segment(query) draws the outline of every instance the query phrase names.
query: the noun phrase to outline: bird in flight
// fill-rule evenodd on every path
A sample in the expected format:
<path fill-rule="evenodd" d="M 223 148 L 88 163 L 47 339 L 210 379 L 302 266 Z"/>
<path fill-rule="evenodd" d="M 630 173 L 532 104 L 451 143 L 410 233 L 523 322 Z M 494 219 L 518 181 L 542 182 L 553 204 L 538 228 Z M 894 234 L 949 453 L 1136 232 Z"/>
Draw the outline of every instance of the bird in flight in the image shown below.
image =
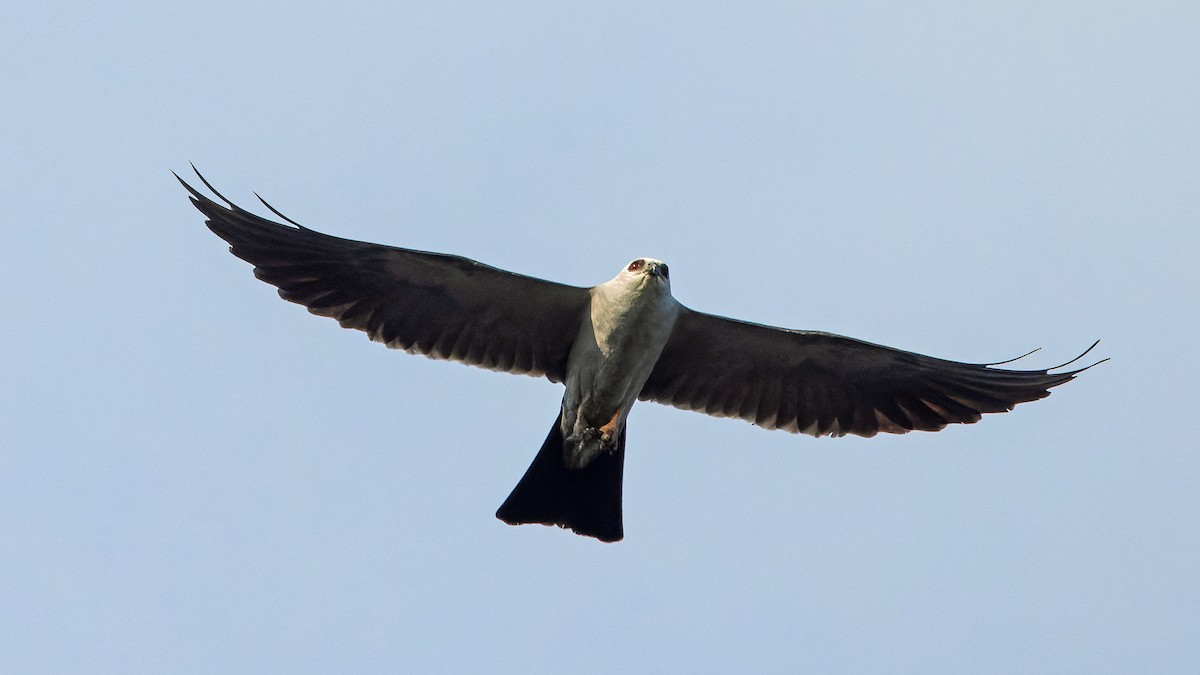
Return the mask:
<path fill-rule="evenodd" d="M 649 257 L 634 259 L 611 280 L 586 289 L 504 271 L 466 258 L 343 239 L 302 227 L 260 199 L 283 223 L 260 217 L 226 200 L 197 172 L 200 181 L 223 203 L 218 203 L 179 178 L 210 229 L 229 244 L 231 253 L 253 265 L 255 277 L 277 287 L 280 296 L 395 349 L 505 372 L 538 376 L 566 385 L 561 407 L 537 456 L 496 515 L 507 524 L 552 524 L 607 542 L 623 539 L 622 480 L 627 417 L 636 400 L 652 401 L 715 416 L 740 418 L 758 426 L 820 437 L 941 430 L 951 423 L 976 423 L 984 413 L 1009 412 L 1016 404 L 1039 399 L 1089 367 L 1062 371 L 1094 348 L 1067 363 L 1045 370 L 998 369 L 1004 363 L 968 364 L 921 355 L 824 332 L 782 329 L 693 311 L 672 298 L 668 265 Z"/>

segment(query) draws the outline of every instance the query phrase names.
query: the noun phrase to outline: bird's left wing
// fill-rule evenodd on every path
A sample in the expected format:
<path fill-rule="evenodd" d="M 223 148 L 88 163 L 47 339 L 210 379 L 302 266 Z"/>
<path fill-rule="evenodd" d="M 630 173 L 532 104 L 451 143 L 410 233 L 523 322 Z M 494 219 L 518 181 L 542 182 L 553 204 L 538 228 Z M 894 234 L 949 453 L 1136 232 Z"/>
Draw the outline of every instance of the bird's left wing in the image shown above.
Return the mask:
<path fill-rule="evenodd" d="M 567 357 L 589 300 L 589 290 L 510 273 L 461 257 L 378 245 L 326 235 L 298 225 L 277 212 L 289 225 L 265 219 L 239 207 L 212 190 L 225 204 L 217 203 L 180 179 L 195 205 L 207 218 L 207 226 L 230 245 L 231 253 L 253 265 L 256 277 L 277 287 L 282 298 L 306 306 L 311 313 L 336 319 L 343 327 L 361 330 L 388 347 L 501 371 L 547 377 L 554 382 L 565 379 Z"/>
<path fill-rule="evenodd" d="M 870 437 L 879 432 L 902 433 L 912 430 L 936 431 L 952 423 L 974 423 L 983 413 L 1006 412 L 1017 404 L 1046 397 L 1049 389 L 1069 381 L 1083 369 L 1054 373 L 1044 370 L 1011 370 L 994 368 L 994 364 L 967 364 L 930 357 L 827 333 L 779 329 L 692 311 L 684 308 L 662 353 L 639 398 L 722 417 L 737 417 L 769 429 L 778 428 L 817 436 L 853 434 Z"/>

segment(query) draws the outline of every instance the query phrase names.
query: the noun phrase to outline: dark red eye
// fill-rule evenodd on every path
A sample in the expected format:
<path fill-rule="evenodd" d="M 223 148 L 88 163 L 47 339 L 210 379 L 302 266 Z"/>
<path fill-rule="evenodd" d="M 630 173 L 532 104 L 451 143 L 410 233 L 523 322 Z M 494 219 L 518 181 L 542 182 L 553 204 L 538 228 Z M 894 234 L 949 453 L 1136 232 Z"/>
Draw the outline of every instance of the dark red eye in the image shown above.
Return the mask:
<path fill-rule="evenodd" d="M 639 259 L 632 262 L 628 267 L 628 271 L 632 272 L 636 272 L 642 269 L 645 264 L 645 260 Z"/>

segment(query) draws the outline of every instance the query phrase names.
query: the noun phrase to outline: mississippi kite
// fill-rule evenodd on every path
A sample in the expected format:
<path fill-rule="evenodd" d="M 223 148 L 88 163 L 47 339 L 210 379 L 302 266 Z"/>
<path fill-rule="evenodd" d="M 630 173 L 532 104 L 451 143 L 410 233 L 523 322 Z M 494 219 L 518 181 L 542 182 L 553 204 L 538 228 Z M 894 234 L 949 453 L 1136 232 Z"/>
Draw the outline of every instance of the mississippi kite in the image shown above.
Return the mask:
<path fill-rule="evenodd" d="M 280 296 L 364 333 L 391 348 L 500 371 L 544 377 L 566 386 L 561 408 L 534 462 L 496 514 L 504 523 L 557 525 L 608 542 L 623 538 L 621 498 L 627 415 L 636 400 L 652 401 L 716 416 L 740 418 L 761 427 L 819 436 L 937 431 L 952 423 L 976 423 L 983 413 L 1007 412 L 1019 403 L 1040 399 L 1087 368 L 1060 371 L 1075 360 L 1047 370 L 1012 370 L 944 360 L 822 332 L 780 329 L 692 311 L 672 298 L 667 264 L 651 258 L 637 258 L 611 280 L 587 289 L 507 272 L 458 256 L 396 248 L 335 237 L 300 226 L 263 202 L 285 224 L 262 218 L 231 203 L 199 176 L 224 206 L 181 181 L 213 232 L 230 244 L 230 252 L 253 265 L 256 277 L 279 288 Z"/>

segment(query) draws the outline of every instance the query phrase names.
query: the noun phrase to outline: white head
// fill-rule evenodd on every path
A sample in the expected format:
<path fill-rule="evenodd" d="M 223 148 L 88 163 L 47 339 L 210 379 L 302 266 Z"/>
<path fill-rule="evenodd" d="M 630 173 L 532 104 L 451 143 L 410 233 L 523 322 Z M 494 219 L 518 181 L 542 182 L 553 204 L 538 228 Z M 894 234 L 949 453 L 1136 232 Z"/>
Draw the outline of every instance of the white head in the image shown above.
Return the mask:
<path fill-rule="evenodd" d="M 634 283 L 641 287 L 647 283 L 663 284 L 665 289 L 669 291 L 670 285 L 668 264 L 656 259 L 644 257 L 631 261 L 616 278 L 626 284 Z"/>

